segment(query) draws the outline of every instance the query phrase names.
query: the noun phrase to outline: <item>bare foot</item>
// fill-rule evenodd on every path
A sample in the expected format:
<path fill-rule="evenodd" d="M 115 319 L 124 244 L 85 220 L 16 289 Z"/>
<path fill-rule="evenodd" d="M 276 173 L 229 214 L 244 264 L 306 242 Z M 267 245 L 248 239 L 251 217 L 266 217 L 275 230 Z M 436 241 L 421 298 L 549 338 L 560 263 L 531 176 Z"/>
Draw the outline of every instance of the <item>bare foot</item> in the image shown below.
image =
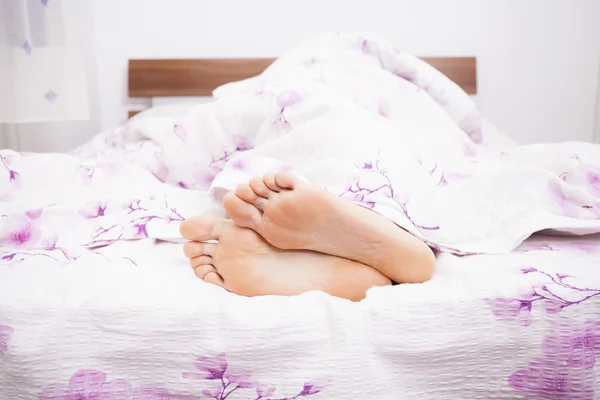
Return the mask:
<path fill-rule="evenodd" d="M 275 174 L 267 174 L 262 178 L 258 177 L 250 180 L 249 184 L 240 185 L 234 194 L 230 192 L 224 199 L 225 210 L 236 224 L 254 230 L 270 243 L 280 249 L 306 249 L 350 259 L 372 267 L 391 279 L 399 283 L 418 283 L 426 281 L 431 277 L 435 263 L 435 257 L 427 245 L 386 218 L 368 209 L 345 201 L 322 189 L 304 182 L 287 172 L 279 172 Z"/>
<path fill-rule="evenodd" d="M 357 262 L 333 256 L 305 250 L 280 250 L 269 244 L 253 230 L 240 227 L 229 220 L 224 220 L 209 216 L 201 216 L 186 220 L 181 226 L 181 234 L 190 241 L 184 245 L 184 251 L 197 275 L 206 282 L 218 285 L 232 292 L 246 296 L 271 295 L 296 295 L 313 290 L 320 290 L 335 296 L 357 301 L 363 299 L 369 287 L 391 285 L 390 280 L 374 269 Z M 218 243 L 202 243 L 210 240 L 218 240 Z"/>

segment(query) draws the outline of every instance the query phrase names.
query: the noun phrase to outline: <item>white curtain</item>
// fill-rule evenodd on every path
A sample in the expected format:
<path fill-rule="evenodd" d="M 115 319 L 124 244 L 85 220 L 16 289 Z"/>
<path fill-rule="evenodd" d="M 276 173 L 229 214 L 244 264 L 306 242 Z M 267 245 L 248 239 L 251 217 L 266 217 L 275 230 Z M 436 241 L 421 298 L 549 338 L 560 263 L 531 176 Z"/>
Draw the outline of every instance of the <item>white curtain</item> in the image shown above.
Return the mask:
<path fill-rule="evenodd" d="M 84 121 L 89 119 L 90 111 L 87 76 L 84 59 L 84 51 L 82 37 L 84 18 L 77 18 L 87 14 L 85 8 L 89 6 L 89 0 L 0 0 L 0 123 L 10 124 L 55 121 Z"/>
<path fill-rule="evenodd" d="M 596 143 L 600 143 L 600 62 L 599 65 L 597 81 L 597 86 L 595 110 L 595 117 L 594 134 L 593 141 Z"/>

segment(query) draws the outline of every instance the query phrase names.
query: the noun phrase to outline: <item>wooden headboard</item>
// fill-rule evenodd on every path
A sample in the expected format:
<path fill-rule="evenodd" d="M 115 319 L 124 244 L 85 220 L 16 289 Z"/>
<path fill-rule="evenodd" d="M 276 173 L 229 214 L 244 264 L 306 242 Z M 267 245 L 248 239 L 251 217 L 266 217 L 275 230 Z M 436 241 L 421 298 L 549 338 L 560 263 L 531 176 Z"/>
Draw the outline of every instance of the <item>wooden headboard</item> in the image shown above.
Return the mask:
<path fill-rule="evenodd" d="M 170 97 L 193 96 L 211 96 L 214 89 L 224 84 L 249 78 L 261 74 L 275 59 L 159 59 L 151 60 L 135 59 L 129 60 L 128 71 L 128 97 Z M 450 78 L 469 94 L 477 94 L 477 84 L 476 57 L 448 57 L 446 58 L 422 58 L 427 62 Z M 130 111 L 129 116 L 135 115 L 136 111 Z"/>

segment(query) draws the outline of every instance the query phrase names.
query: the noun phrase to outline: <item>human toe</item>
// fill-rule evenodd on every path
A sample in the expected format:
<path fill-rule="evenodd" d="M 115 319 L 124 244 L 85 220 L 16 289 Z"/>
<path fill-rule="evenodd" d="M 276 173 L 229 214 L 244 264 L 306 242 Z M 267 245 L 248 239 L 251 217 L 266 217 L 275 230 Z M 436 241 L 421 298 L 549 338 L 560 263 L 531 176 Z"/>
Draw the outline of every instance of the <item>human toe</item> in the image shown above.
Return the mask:
<path fill-rule="evenodd" d="M 194 270 L 197 276 L 202 279 L 205 279 L 207 274 L 212 273 L 218 273 L 215 267 L 211 264 L 203 264 L 198 266 L 194 269 Z"/>
<path fill-rule="evenodd" d="M 203 278 L 204 282 L 216 285 L 225 288 L 225 284 L 223 278 L 217 272 L 209 271 Z"/>
<path fill-rule="evenodd" d="M 255 206 L 244 201 L 232 193 L 228 193 L 223 200 L 223 205 L 227 213 L 234 223 L 239 226 L 252 229 L 256 229 L 261 220 L 262 214 Z"/>
<path fill-rule="evenodd" d="M 223 220 L 210 215 L 202 215 L 187 219 L 180 225 L 180 232 L 183 237 L 189 240 L 200 242 L 210 240 L 217 240 L 222 228 Z"/>
<path fill-rule="evenodd" d="M 277 185 L 275 178 L 275 174 L 269 173 L 268 173 L 263 176 L 263 182 L 271 191 L 278 192 L 282 189 Z"/>
<path fill-rule="evenodd" d="M 271 190 L 267 187 L 265 183 L 261 177 L 253 177 L 249 182 L 249 184 L 252 189 L 256 195 L 264 198 L 268 198 L 271 192 Z"/>
<path fill-rule="evenodd" d="M 274 179 L 277 185 L 282 188 L 287 189 L 294 189 L 298 182 L 299 181 L 297 177 L 290 173 L 285 171 L 280 171 L 275 174 Z"/>

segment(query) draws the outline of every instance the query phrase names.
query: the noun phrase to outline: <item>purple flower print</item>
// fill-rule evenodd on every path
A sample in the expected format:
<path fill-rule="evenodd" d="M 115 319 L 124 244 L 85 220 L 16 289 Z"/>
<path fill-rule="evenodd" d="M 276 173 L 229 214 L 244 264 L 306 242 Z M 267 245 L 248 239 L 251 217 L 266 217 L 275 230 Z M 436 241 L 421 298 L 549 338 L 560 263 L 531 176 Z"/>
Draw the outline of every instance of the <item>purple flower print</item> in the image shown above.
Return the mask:
<path fill-rule="evenodd" d="M 444 187 L 448 185 L 448 181 L 446 179 L 444 174 L 442 173 L 441 177 L 438 183 L 439 188 L 440 187 Z"/>
<path fill-rule="evenodd" d="M 144 221 L 133 225 L 134 230 L 135 232 L 132 237 L 134 239 L 144 239 L 149 237 L 146 226 L 148 222 Z"/>
<path fill-rule="evenodd" d="M 233 143 L 232 149 L 223 151 L 223 155 L 219 157 L 213 157 L 211 161 L 207 167 L 201 167 L 193 173 L 195 183 L 194 186 L 199 189 L 207 189 L 212 183 L 215 178 L 223 169 L 226 163 L 232 159 L 235 154 L 249 150 L 253 148 L 252 144 L 247 137 L 240 135 L 235 135 L 232 137 Z M 242 169 L 241 166 L 237 169 Z"/>
<path fill-rule="evenodd" d="M 556 322 L 554 327 L 542 342 L 542 350 L 548 356 L 565 362 L 568 367 L 575 367 L 594 368 L 596 361 L 596 356 L 600 354 L 600 321 L 586 321 L 583 325 L 577 326 L 576 322 L 569 320 L 565 318 L 561 318 Z"/>
<path fill-rule="evenodd" d="M 100 162 L 92 166 L 84 165 L 79 165 L 79 174 L 83 184 L 86 185 L 92 185 L 96 172 L 101 171 L 105 178 L 110 179 L 115 177 L 117 173 L 117 167 L 115 163 L 107 162 Z"/>
<path fill-rule="evenodd" d="M 319 393 L 322 389 L 323 388 L 319 385 L 314 383 L 305 383 L 304 387 L 302 391 L 299 395 L 300 396 L 308 396 Z"/>
<path fill-rule="evenodd" d="M 187 396 L 179 396 L 174 394 L 163 388 L 159 388 L 151 386 L 141 386 L 132 391 L 130 400 L 173 400 L 183 398 L 190 399 L 193 397 Z"/>
<path fill-rule="evenodd" d="M 209 168 L 216 166 L 222 167 L 228 161 L 237 153 L 245 151 L 252 149 L 252 145 L 248 139 L 242 136 L 233 136 L 233 149 L 223 151 L 223 155 L 220 157 L 212 159 L 209 165 Z"/>
<path fill-rule="evenodd" d="M 41 237 L 41 231 L 36 220 L 32 220 L 26 215 L 9 215 L 5 225 L 5 232 L 0 235 L 0 244 L 9 247 L 33 247 L 37 244 Z"/>
<path fill-rule="evenodd" d="M 361 43 L 361 51 L 365 54 L 370 54 L 372 53 L 371 44 L 369 41 L 370 40 L 363 39 Z"/>
<path fill-rule="evenodd" d="M 205 397 L 211 398 L 214 399 L 219 399 L 223 398 L 221 397 L 223 390 L 221 386 L 218 386 L 211 389 L 203 389 L 201 393 Z"/>
<path fill-rule="evenodd" d="M 525 399 L 566 399 L 587 399 L 592 400 L 594 396 L 594 372 L 595 358 L 600 352 L 600 321 L 587 321 L 582 325 L 566 318 L 558 318 L 542 342 L 543 357 L 536 358 L 531 361 L 527 369 L 517 371 L 509 377 L 508 382 L 511 387 L 525 394 Z"/>
<path fill-rule="evenodd" d="M 505 320 L 516 319 L 519 321 L 522 326 L 527 326 L 531 324 L 532 320 L 531 310 L 532 308 L 532 302 L 526 300 L 497 298 L 495 299 L 487 299 L 486 301 L 490 307 L 493 313 L 497 318 Z"/>
<path fill-rule="evenodd" d="M 5 167 L 9 174 L 9 183 L 13 185 L 14 186 L 19 187 L 21 182 L 21 178 L 19 173 L 16 171 L 10 168 L 10 161 L 9 156 L 4 156 L 0 154 L 0 163 Z"/>
<path fill-rule="evenodd" d="M 18 187 L 20 186 L 21 180 L 20 174 L 18 172 L 11 170 L 10 173 L 9 178 L 9 182 L 13 184 Z"/>
<path fill-rule="evenodd" d="M 547 243 L 528 242 L 524 242 L 514 251 L 519 252 L 542 251 L 559 251 L 558 249 L 552 246 Z M 537 272 L 537 269 L 533 268 L 529 268 L 529 272 Z M 523 273 L 527 273 L 523 269 Z"/>
<path fill-rule="evenodd" d="M 247 162 L 246 160 L 242 158 L 239 158 L 234 161 L 233 161 L 231 165 L 234 170 L 242 171 L 243 170 L 247 168 Z"/>
<path fill-rule="evenodd" d="M 154 220 L 161 220 L 168 223 L 177 222 L 181 222 L 185 219 L 174 207 L 170 207 L 166 201 L 163 207 L 151 214 L 147 208 L 141 206 L 142 199 L 136 199 L 124 203 L 123 207 L 127 210 L 126 214 L 131 216 L 130 220 L 121 224 L 106 227 L 101 226 L 95 231 L 91 241 L 83 246 L 86 247 L 95 247 L 111 243 L 118 240 L 144 239 L 149 237 L 147 229 L 147 225 Z"/>
<path fill-rule="evenodd" d="M 166 165 L 165 165 L 161 163 L 157 170 L 152 172 L 155 177 L 161 182 L 166 182 L 169 174 L 169 170 Z"/>
<path fill-rule="evenodd" d="M 285 130 L 291 129 L 291 125 L 287 120 L 285 116 L 285 112 L 287 108 L 291 107 L 301 102 L 302 100 L 301 96 L 295 91 L 288 90 L 280 93 L 276 98 L 276 104 L 280 107 L 280 111 L 279 116 L 276 121 L 276 125 Z"/>
<path fill-rule="evenodd" d="M 588 254 L 592 254 L 597 252 L 600 250 L 600 246 L 598 244 L 590 242 L 582 241 L 576 241 L 578 242 L 573 242 L 568 245 L 569 248 L 581 251 Z"/>
<path fill-rule="evenodd" d="M 27 55 L 30 55 L 32 51 L 32 48 L 29 42 L 27 41 L 25 41 L 21 46 L 21 47 Z"/>
<path fill-rule="evenodd" d="M 542 399 L 555 400 L 594 400 L 594 378 L 593 371 L 588 369 L 573 369 L 568 367 L 565 363 L 552 358 L 538 358 L 531 361 L 527 370 L 519 370 L 511 375 L 508 380 L 509 385 L 516 390 L 525 393 L 525 400 L 538 400 Z"/>
<path fill-rule="evenodd" d="M 253 148 L 253 146 L 249 139 L 247 137 L 240 135 L 234 135 L 233 138 L 232 137 L 235 146 L 235 150 L 239 152 L 245 151 L 249 150 Z"/>
<path fill-rule="evenodd" d="M 213 380 L 218 380 L 222 379 L 228 367 L 228 363 L 225 354 L 222 353 L 214 357 L 200 357 L 195 360 L 194 365 L 199 372 L 194 372 L 184 373 L 182 377 L 190 379 Z"/>
<path fill-rule="evenodd" d="M 447 184 L 455 184 L 466 180 L 471 178 L 471 176 L 467 174 L 461 173 L 459 173 L 445 172 L 443 176 L 444 176 L 444 182 L 445 180 Z"/>
<path fill-rule="evenodd" d="M 297 104 L 302 100 L 300 96 L 297 92 L 290 90 L 281 92 L 277 97 L 276 100 L 277 105 L 281 108 L 285 108 L 290 107 Z"/>
<path fill-rule="evenodd" d="M 564 216 L 573 217 L 577 217 L 579 214 L 580 208 L 564 193 L 562 185 L 562 181 L 559 179 L 553 179 L 548 185 L 548 192 L 550 200 L 558 207 Z"/>
<path fill-rule="evenodd" d="M 596 197 L 600 197 L 600 169 L 596 167 L 586 165 L 584 168 L 584 185 L 589 192 Z"/>
<path fill-rule="evenodd" d="M 179 124 L 174 124 L 173 131 L 177 137 L 183 141 L 185 141 L 187 136 L 187 131 L 183 125 Z"/>
<path fill-rule="evenodd" d="M 94 168 L 86 166 L 80 166 L 79 170 L 79 174 L 83 184 L 86 185 L 91 185 L 93 181 L 93 176 L 95 171 Z"/>
<path fill-rule="evenodd" d="M 122 257 L 122 258 L 127 260 L 133 264 L 133 265 L 138 266 L 138 264 L 132 259 L 128 257 Z"/>
<path fill-rule="evenodd" d="M 127 381 L 119 380 L 107 381 L 107 377 L 105 373 L 94 370 L 80 370 L 72 376 L 67 385 L 52 385 L 45 388 L 38 400 L 130 400 L 131 387 Z"/>
<path fill-rule="evenodd" d="M 428 173 L 430 176 L 434 174 L 438 167 L 437 161 L 432 168 L 432 169 L 428 171 Z"/>
<path fill-rule="evenodd" d="M 183 373 L 183 378 L 190 379 L 207 380 L 218 384 L 208 389 L 201 390 L 203 396 L 217 400 L 226 400 L 234 392 L 245 389 L 255 389 L 256 395 L 255 400 L 293 400 L 298 398 L 311 396 L 322 391 L 324 386 L 320 384 L 307 382 L 299 393 L 294 396 L 275 399 L 271 397 L 275 392 L 276 388 L 269 385 L 261 384 L 253 379 L 251 372 L 234 372 L 231 370 L 225 354 L 221 353 L 213 357 L 198 357 L 194 363 L 196 371 Z"/>
<path fill-rule="evenodd" d="M 40 217 L 42 213 L 42 209 L 40 208 L 36 209 L 33 209 L 25 211 L 25 213 L 30 219 L 35 220 L 39 218 Z"/>
<path fill-rule="evenodd" d="M 540 282 L 532 287 L 532 291 L 522 299 L 508 298 L 485 299 L 493 314 L 500 319 L 519 319 L 522 325 L 526 326 L 531 323 L 531 311 L 533 303 L 541 302 L 544 306 L 544 309 L 547 314 L 558 314 L 565 308 L 574 306 L 582 303 L 592 298 L 600 296 L 600 289 L 578 287 L 568 283 L 567 280 L 573 277 L 568 275 L 557 273 L 552 275 L 533 267 L 520 268 L 523 274 L 538 274 L 550 281 L 551 286 L 547 283 Z M 565 289 L 579 296 L 579 300 L 569 300 L 562 296 L 558 295 L 552 286 Z"/>
<path fill-rule="evenodd" d="M 222 171 L 222 167 L 213 166 L 208 167 L 210 168 L 203 168 L 198 170 L 193 173 L 194 182 L 194 186 L 199 189 L 204 190 L 208 189 L 214 180 L 217 175 Z"/>
<path fill-rule="evenodd" d="M 14 330 L 12 327 L 4 325 L 0 325 L 0 356 L 2 356 L 8 349 L 8 344 L 10 341 L 14 332 Z"/>
<path fill-rule="evenodd" d="M 108 202 L 88 202 L 79 212 L 80 215 L 87 219 L 92 219 L 101 217 L 105 216 L 105 212 L 108 205 Z"/>
<path fill-rule="evenodd" d="M 56 247 L 56 241 L 59 240 L 55 237 L 41 241 L 41 248 L 39 244 L 36 249 L 5 253 L 0 253 L 0 263 L 10 264 L 23 262 L 24 260 L 35 257 L 41 257 L 48 258 L 58 263 L 60 259 L 56 257 L 61 257 L 68 262 L 77 260 L 80 257 L 71 255 L 69 253 L 66 249 L 62 248 Z M 58 254 L 51 254 L 56 253 Z"/>
<path fill-rule="evenodd" d="M 52 90 L 48 90 L 44 95 L 44 99 L 48 100 L 47 101 L 52 103 L 53 102 L 57 99 L 58 95 L 55 91 Z"/>
<path fill-rule="evenodd" d="M 419 72 L 415 69 L 411 70 L 404 70 L 400 71 L 398 70 L 393 71 L 394 74 L 399 77 L 407 81 L 408 82 L 415 83 L 418 77 Z M 416 89 L 421 90 L 421 87 Z"/>
<path fill-rule="evenodd" d="M 368 188 L 362 187 L 360 181 L 355 182 L 344 192 L 340 196 L 352 195 L 352 200 L 371 208 L 372 208 L 377 204 L 373 201 L 366 198 L 374 194 L 379 194 L 394 201 L 402 210 L 404 214 L 413 225 L 418 228 L 424 230 L 440 230 L 439 226 L 428 226 L 420 225 L 413 221 L 409 214 L 407 207 L 408 202 L 400 200 L 395 192 L 390 179 L 385 170 L 382 169 L 379 159 L 375 162 L 363 162 L 362 167 L 357 165 L 357 168 L 367 172 L 376 174 L 383 178 L 384 182 L 379 186 L 375 188 Z"/>
<path fill-rule="evenodd" d="M 265 385 L 258 385 L 256 388 L 256 392 L 257 398 L 256 400 L 267 398 L 273 395 L 277 388 Z"/>

